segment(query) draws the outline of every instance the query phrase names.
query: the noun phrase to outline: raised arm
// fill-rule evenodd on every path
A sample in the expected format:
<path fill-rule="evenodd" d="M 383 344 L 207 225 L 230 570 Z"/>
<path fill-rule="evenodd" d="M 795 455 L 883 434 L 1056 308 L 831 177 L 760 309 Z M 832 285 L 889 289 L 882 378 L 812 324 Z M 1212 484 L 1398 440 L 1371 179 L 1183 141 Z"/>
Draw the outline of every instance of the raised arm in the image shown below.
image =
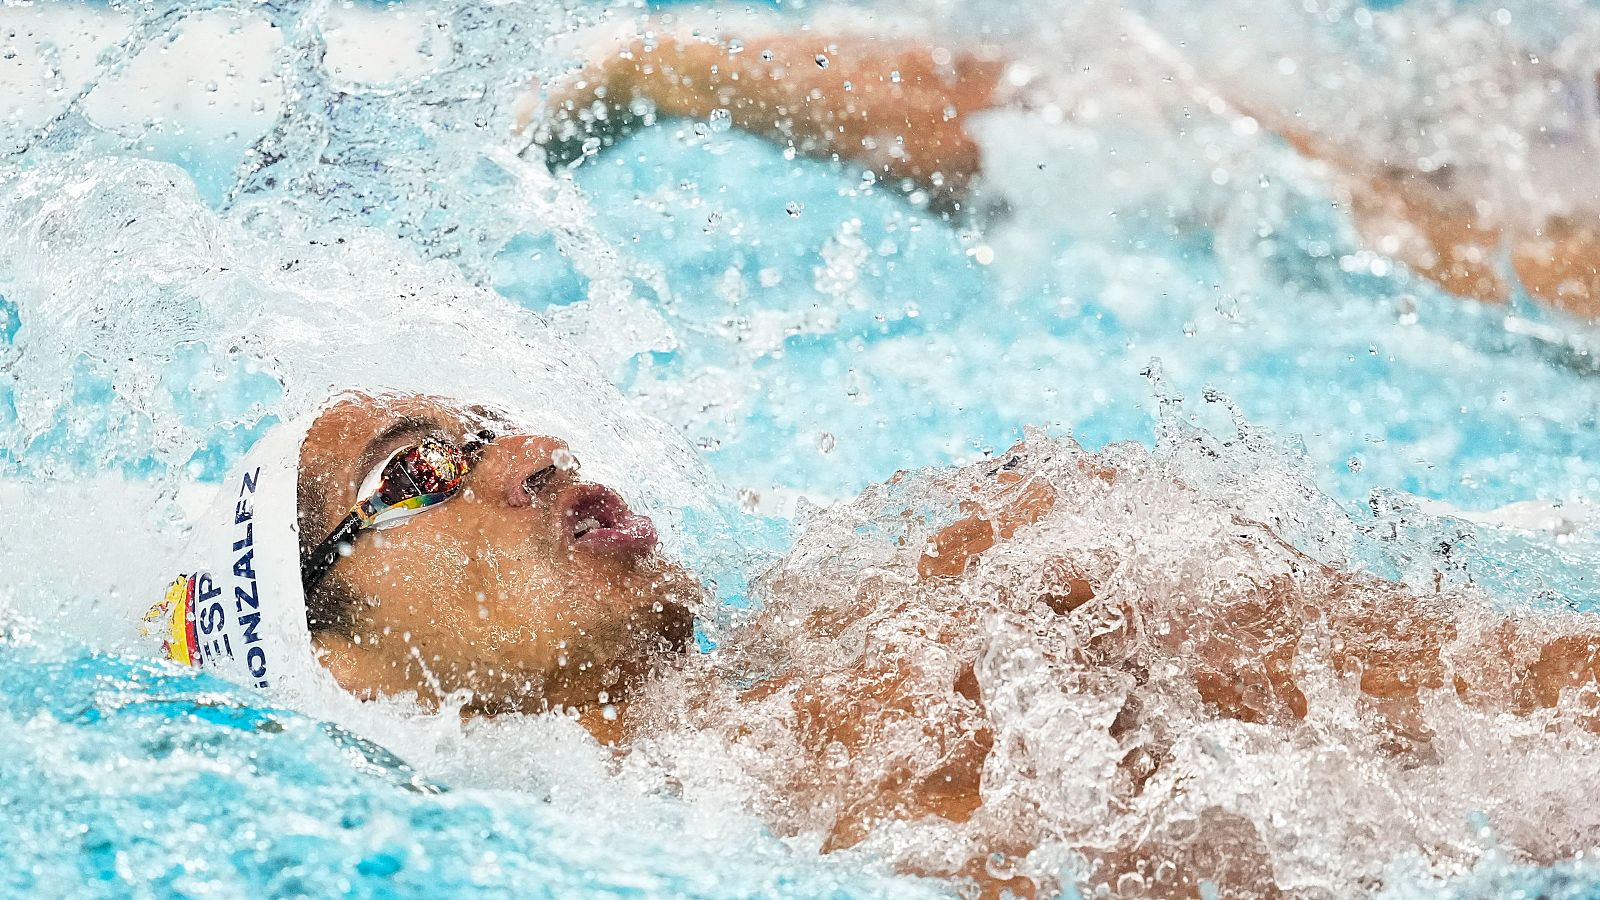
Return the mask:
<path fill-rule="evenodd" d="M 1499 304 L 1510 300 L 1512 274 L 1526 292 L 1541 303 L 1588 321 L 1600 316 L 1600 231 L 1590 224 L 1556 217 L 1531 228 L 1481 210 L 1475 195 L 1481 186 L 1461 184 L 1449 167 L 1426 173 L 1411 167 L 1372 162 L 1328 138 L 1283 126 L 1277 131 L 1303 155 L 1326 164 L 1337 188 L 1346 195 L 1357 228 L 1369 244 L 1459 297 Z"/>
<path fill-rule="evenodd" d="M 535 133 L 552 165 L 569 163 L 615 142 L 654 116 L 707 120 L 726 115 L 731 125 L 814 157 L 835 158 L 862 164 L 892 188 L 924 193 L 931 208 L 947 211 L 958 209 L 980 164 L 978 147 L 966 130 L 966 116 L 991 107 L 1004 61 L 997 57 L 937 47 L 919 41 L 854 34 L 825 35 L 798 30 L 719 42 L 679 39 L 670 35 L 640 39 L 595 62 L 550 97 Z"/>

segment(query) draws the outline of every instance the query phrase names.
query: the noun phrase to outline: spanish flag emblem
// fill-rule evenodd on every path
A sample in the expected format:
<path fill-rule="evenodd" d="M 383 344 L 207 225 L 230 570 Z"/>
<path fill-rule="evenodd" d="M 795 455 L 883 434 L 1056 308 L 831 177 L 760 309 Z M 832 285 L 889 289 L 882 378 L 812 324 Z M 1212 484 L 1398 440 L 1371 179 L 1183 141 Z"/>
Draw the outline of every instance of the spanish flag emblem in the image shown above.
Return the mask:
<path fill-rule="evenodd" d="M 168 659 L 186 665 L 196 665 L 198 642 L 193 615 L 193 606 L 197 576 L 178 576 L 169 587 L 163 599 L 151 607 L 144 617 L 141 633 L 146 636 L 160 633 L 163 638 L 163 650 Z"/>

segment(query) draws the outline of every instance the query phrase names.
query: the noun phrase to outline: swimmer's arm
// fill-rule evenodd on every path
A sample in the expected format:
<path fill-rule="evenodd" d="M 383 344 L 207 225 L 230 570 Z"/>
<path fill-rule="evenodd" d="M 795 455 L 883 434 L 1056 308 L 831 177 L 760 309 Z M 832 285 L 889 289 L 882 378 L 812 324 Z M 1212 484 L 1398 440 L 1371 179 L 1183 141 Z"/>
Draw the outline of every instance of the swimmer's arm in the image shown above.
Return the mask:
<path fill-rule="evenodd" d="M 1593 225 L 1562 218 L 1552 218 L 1530 233 L 1518 234 L 1512 244 L 1512 265 L 1521 285 L 1530 295 L 1551 306 L 1593 323 L 1600 318 L 1600 231 Z"/>
<path fill-rule="evenodd" d="M 1593 697 L 1600 688 L 1600 630 L 1591 614 L 1553 614 L 1505 618 L 1485 608 L 1479 617 L 1461 613 L 1462 603 L 1482 603 L 1478 598 L 1446 591 L 1432 593 L 1365 574 L 1335 570 L 1296 553 L 1303 575 L 1267 585 L 1224 615 L 1256 607 L 1274 610 L 1271 615 L 1230 623 L 1246 645 L 1255 642 L 1278 652 L 1261 656 L 1263 664 L 1230 665 L 1215 655 L 1217 682 L 1201 693 L 1224 713 L 1249 720 L 1232 706 L 1244 686 L 1244 695 L 1265 702 L 1260 710 L 1303 719 L 1308 709 L 1296 682 L 1305 667 L 1327 665 L 1337 674 L 1356 680 L 1363 708 L 1372 713 L 1385 732 L 1385 746 L 1393 752 L 1408 752 L 1432 739 L 1424 717 L 1425 691 L 1451 691 L 1469 706 L 1524 716 L 1577 699 L 1588 704 L 1576 710 L 1580 726 L 1600 733 L 1600 706 Z"/>
<path fill-rule="evenodd" d="M 1510 274 L 1534 300 L 1589 321 L 1600 316 L 1600 230 L 1567 219 L 1551 219 L 1536 228 L 1519 227 L 1478 209 L 1469 186 L 1454 184 L 1448 168 L 1426 173 L 1409 166 L 1373 163 L 1331 141 L 1294 127 L 1279 125 L 1274 129 L 1303 155 L 1326 165 L 1346 195 L 1356 226 L 1368 243 L 1456 296 L 1496 304 L 1508 302 L 1512 289 Z M 1511 272 L 1505 272 L 1501 252 L 1510 249 Z"/>
<path fill-rule="evenodd" d="M 1600 690 L 1600 630 L 1589 616 L 1574 616 L 1559 628 L 1511 620 L 1465 635 L 1453 607 L 1461 601 L 1446 594 L 1427 595 L 1403 584 L 1329 567 L 1299 552 L 1265 525 L 1241 520 L 1241 540 L 1273 542 L 1274 553 L 1292 559 L 1296 574 L 1273 579 L 1205 611 L 1208 619 L 1226 626 L 1193 628 L 1206 639 L 1188 642 L 1192 622 L 1174 622 L 1168 633 L 1173 651 L 1188 655 L 1200 697 L 1222 715 L 1247 721 L 1284 721 L 1304 718 L 1309 710 L 1297 680 L 1304 665 L 1329 665 L 1358 684 L 1364 706 L 1387 727 L 1390 748 L 1399 751 L 1428 740 L 1422 720 L 1422 691 L 1448 688 L 1470 704 L 1524 715 L 1554 707 L 1572 690 Z M 1003 488 L 998 506 L 975 510 L 935 534 L 916 564 L 920 580 L 960 577 L 975 559 L 1049 513 L 1058 499 L 1049 483 L 1027 479 L 1020 469 L 1004 469 L 993 476 Z M 1059 570 L 1047 582 L 1058 586 L 1036 599 L 1058 613 L 1070 614 L 1098 595 L 1092 576 L 1069 559 L 1045 562 Z M 1113 481 L 1118 475 L 1085 457 L 1079 465 L 1092 477 Z M 1599 708 L 1583 724 L 1600 732 Z M 1026 454 L 1026 443 L 1011 448 L 1010 455 Z"/>
<path fill-rule="evenodd" d="M 705 121 L 725 109 L 732 125 L 814 157 L 846 159 L 869 167 L 881 181 L 903 182 L 926 193 L 934 208 L 951 209 L 960 203 L 980 165 L 979 147 L 965 129 L 967 115 L 992 107 L 1004 60 L 974 52 L 946 50 L 915 41 L 857 35 L 824 35 L 802 32 L 759 35 L 736 43 L 681 41 L 667 34 L 654 43 L 641 40 L 591 66 L 551 98 L 540 138 L 552 163 L 568 162 L 604 145 L 640 125 L 641 111 Z"/>

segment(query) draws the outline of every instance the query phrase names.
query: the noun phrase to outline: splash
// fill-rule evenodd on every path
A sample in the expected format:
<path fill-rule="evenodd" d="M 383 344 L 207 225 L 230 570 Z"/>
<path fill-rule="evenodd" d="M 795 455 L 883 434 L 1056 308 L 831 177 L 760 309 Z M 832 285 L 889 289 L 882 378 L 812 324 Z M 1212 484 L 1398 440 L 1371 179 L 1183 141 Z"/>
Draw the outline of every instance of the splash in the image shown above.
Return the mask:
<path fill-rule="evenodd" d="M 527 411 L 529 427 L 569 437 L 591 468 L 681 525 L 686 518 L 715 535 L 731 513 L 699 459 L 658 421 L 638 414 L 608 383 L 601 367 L 673 341 L 660 317 L 637 308 L 636 284 L 665 291 L 658 277 L 620 257 L 591 227 L 582 195 L 509 147 L 508 97 L 528 89 L 536 50 L 600 12 L 526 3 L 438 10 L 409 69 L 372 81 L 342 74 L 350 60 L 338 19 L 322 3 L 277 4 L 180 3 L 126 10 L 130 31 L 104 48 L 78 85 L 64 77 L 48 85 L 38 111 L 7 134 L 13 164 L 3 174 L 0 294 L 16 324 L 7 330 L 0 463 L 35 485 L 39 508 L 52 509 L 69 493 L 105 516 L 116 517 L 118 478 L 157 484 L 156 522 L 142 524 L 168 548 L 181 533 L 192 478 L 215 478 L 263 427 L 303 413 L 346 387 L 452 394 Z M 164 123 L 118 121 L 101 95 L 148 89 L 150 58 L 171 42 L 267 37 L 209 90 L 226 98 L 223 120 L 254 106 L 260 134 L 242 148 L 227 190 L 209 198 L 175 166 L 121 155 L 157 145 Z M 559 326 L 498 300 L 486 287 L 497 256 L 516 236 L 548 238 L 587 279 L 586 315 L 567 315 Z M 73 575 L 40 569 L 11 586 L 14 597 L 51 592 Z M 48 523 L 40 544 L 70 545 L 81 526 L 66 517 Z M 736 591 L 738 562 L 703 569 Z M 528 55 L 498 63 L 505 46 L 532 47 Z M 61 483 L 104 478 L 108 482 L 83 492 Z M 135 605 L 138 590 L 100 580 Z"/>
<path fill-rule="evenodd" d="M 1118 896 L 1170 896 L 1211 887 L 1229 895 L 1356 895 L 1380 886 L 1394 895 L 1437 889 L 1460 877 L 1511 878 L 1512 861 L 1580 859 L 1600 831 L 1589 797 L 1600 759 L 1582 695 L 1555 709 L 1509 716 L 1510 700 L 1485 701 L 1460 686 L 1503 653 L 1517 653 L 1492 598 L 1436 554 L 1410 585 L 1345 574 L 1358 558 L 1419 551 L 1410 533 L 1375 538 L 1369 524 L 1340 514 L 1296 471 L 1300 456 L 1246 427 L 1227 440 L 1190 429 L 1171 414 L 1156 451 L 1123 443 L 1094 454 L 1037 432 L 1007 453 L 960 469 L 905 473 L 807 521 L 794 549 L 756 584 L 764 609 L 722 656 L 664 686 L 648 751 L 686 781 L 703 762 L 708 731 L 747 778 L 782 789 L 756 799 L 780 830 L 824 847 L 867 846 L 910 873 L 975 876 L 994 885 L 1111 890 Z M 1410 706 L 1375 700 L 1355 658 L 1366 646 L 1376 655 L 1441 652 L 1458 679 L 1423 683 Z M 1544 638 L 1593 632 L 1592 620 L 1563 610 L 1519 613 L 1516 627 Z M 1277 473 L 1278 489 L 1248 497 L 1233 470 Z M 1309 557 L 1281 537 L 1309 521 L 1317 524 Z M 1386 638 L 1394 617 L 1414 622 Z"/>

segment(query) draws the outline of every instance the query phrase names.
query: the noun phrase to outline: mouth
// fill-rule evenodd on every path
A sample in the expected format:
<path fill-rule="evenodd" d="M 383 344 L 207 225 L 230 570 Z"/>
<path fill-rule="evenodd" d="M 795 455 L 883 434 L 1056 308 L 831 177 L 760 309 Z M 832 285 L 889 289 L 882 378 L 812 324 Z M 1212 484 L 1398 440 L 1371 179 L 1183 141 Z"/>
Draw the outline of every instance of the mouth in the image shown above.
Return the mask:
<path fill-rule="evenodd" d="M 643 554 L 654 550 L 658 542 L 656 527 L 647 516 L 633 513 L 618 494 L 605 486 L 594 484 L 578 484 L 564 492 L 559 502 L 569 544 L 583 549 L 625 552 Z"/>

